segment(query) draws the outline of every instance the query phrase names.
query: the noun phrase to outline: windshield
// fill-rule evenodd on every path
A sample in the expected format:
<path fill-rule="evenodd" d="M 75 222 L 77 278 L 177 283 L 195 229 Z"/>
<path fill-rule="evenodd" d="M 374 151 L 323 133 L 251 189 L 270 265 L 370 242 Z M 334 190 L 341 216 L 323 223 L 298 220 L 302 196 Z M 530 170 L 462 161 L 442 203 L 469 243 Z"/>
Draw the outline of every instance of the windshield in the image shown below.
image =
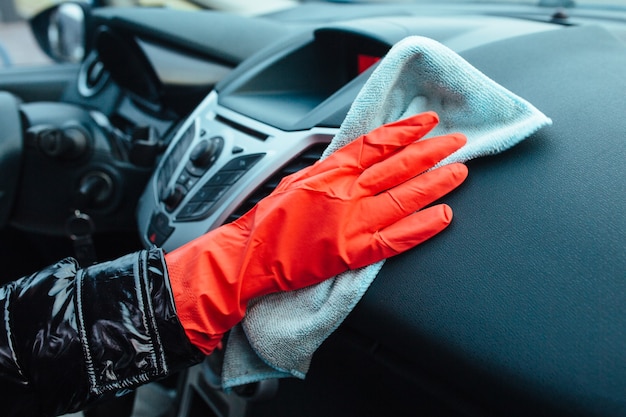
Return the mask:
<path fill-rule="evenodd" d="M 521 5 L 560 9 L 603 10 L 626 10 L 626 0 L 394 0 L 390 1 L 362 0 L 202 0 L 78 0 L 96 7 L 123 7 L 130 6 L 153 7 L 162 7 L 191 10 L 205 9 L 226 11 L 244 15 L 262 15 L 291 8 L 304 3 L 377 4 L 379 8 L 387 4 L 461 4 L 477 3 L 482 4 L 499 4 L 509 6 Z M 53 62 L 40 50 L 31 33 L 27 20 L 43 10 L 52 6 L 70 0 L 0 0 L 0 68 L 30 65 L 49 65 Z"/>
<path fill-rule="evenodd" d="M 492 3 L 534 5 L 544 7 L 584 7 L 603 8 L 626 7 L 626 0 L 436 0 L 335 0 L 198 0 L 77 0 L 96 6 L 121 6 L 168 7 L 182 9 L 207 9 L 220 10 L 244 14 L 263 14 L 305 3 L 368 3 L 372 4 L 425 3 Z M 11 15 L 16 14 L 23 18 L 27 18 L 42 10 L 55 4 L 71 0 L 2 0 L 0 4 L 0 15 L 5 22 L 7 13 Z"/>

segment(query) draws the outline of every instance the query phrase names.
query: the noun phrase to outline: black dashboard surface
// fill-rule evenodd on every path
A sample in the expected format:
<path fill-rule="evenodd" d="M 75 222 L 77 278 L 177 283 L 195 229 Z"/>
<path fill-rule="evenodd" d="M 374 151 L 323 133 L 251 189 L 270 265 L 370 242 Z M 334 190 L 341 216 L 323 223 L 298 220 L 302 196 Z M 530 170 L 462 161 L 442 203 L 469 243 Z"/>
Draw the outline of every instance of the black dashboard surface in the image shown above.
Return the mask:
<path fill-rule="evenodd" d="M 520 415 L 626 415 L 626 324 L 624 310 L 626 298 L 626 217 L 626 178 L 623 173 L 626 152 L 624 106 L 626 47 L 609 33 L 597 27 L 580 27 L 510 39 L 468 51 L 461 55 L 496 81 L 529 100 L 554 120 L 554 126 L 545 128 L 505 154 L 469 162 L 470 176 L 466 184 L 447 199 L 457 218 L 446 232 L 411 252 L 389 260 L 348 321 L 350 326 L 375 338 L 421 368 L 469 396 L 511 413 L 512 403 Z"/>

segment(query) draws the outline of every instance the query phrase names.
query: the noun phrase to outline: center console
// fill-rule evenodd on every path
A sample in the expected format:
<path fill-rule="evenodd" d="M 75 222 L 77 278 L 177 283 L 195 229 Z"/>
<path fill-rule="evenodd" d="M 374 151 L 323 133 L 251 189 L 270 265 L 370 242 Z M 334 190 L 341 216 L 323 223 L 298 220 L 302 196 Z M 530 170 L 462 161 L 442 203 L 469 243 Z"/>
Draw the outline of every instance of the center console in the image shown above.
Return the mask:
<path fill-rule="evenodd" d="M 156 245 L 171 250 L 224 223 L 236 219 L 273 190 L 281 178 L 314 163 L 320 157 L 337 130 L 355 96 L 375 64 L 389 48 L 390 44 L 346 31 L 322 30 L 291 40 L 289 45 L 279 45 L 280 52 L 269 51 L 248 62 L 209 94 L 178 130 L 139 203 L 138 213 L 141 236 L 146 246 Z"/>

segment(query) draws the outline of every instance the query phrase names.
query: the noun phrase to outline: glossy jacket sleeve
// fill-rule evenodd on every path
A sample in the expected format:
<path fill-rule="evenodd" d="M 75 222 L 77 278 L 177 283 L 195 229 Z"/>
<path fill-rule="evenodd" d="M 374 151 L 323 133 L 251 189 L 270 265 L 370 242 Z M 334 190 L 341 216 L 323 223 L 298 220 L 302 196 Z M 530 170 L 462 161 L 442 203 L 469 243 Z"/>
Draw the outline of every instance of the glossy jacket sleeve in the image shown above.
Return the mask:
<path fill-rule="evenodd" d="M 0 312 L 3 316 L 0 331 L 0 390 L 3 398 L 3 416 L 52 416 L 78 410 L 95 401 L 122 394 L 139 385 L 162 378 L 171 373 L 199 362 L 204 356 L 188 340 L 177 318 L 162 252 L 155 250 L 143 251 L 80 270 L 75 260 L 67 259 L 45 269 L 0 288 Z"/>

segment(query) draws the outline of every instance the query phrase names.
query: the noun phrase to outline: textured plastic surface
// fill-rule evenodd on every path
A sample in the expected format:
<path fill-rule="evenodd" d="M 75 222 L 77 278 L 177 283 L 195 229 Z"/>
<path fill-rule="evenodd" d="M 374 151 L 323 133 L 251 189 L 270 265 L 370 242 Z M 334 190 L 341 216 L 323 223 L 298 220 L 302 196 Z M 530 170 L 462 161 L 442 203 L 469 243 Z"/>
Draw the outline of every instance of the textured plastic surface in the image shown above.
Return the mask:
<path fill-rule="evenodd" d="M 626 216 L 626 176 L 623 169 L 626 152 L 624 106 L 626 47 L 602 28 L 574 28 L 517 38 L 468 51 L 463 57 L 498 82 L 529 100 L 553 119 L 554 123 L 507 153 L 471 162 L 467 184 L 445 200 L 454 208 L 456 221 L 441 235 L 410 252 L 389 261 L 349 320 L 350 326 L 372 336 L 440 382 L 451 392 L 498 414 L 515 415 L 558 415 L 613 416 L 626 414 L 626 302 Z"/>
<path fill-rule="evenodd" d="M 120 28 L 130 28 L 141 37 L 155 41 L 227 64 L 237 64 L 270 43 L 292 32 L 288 27 L 270 21 L 211 11 L 197 11 L 193 12 L 163 8 L 99 8 L 94 14 L 97 23 L 103 23 Z"/>

